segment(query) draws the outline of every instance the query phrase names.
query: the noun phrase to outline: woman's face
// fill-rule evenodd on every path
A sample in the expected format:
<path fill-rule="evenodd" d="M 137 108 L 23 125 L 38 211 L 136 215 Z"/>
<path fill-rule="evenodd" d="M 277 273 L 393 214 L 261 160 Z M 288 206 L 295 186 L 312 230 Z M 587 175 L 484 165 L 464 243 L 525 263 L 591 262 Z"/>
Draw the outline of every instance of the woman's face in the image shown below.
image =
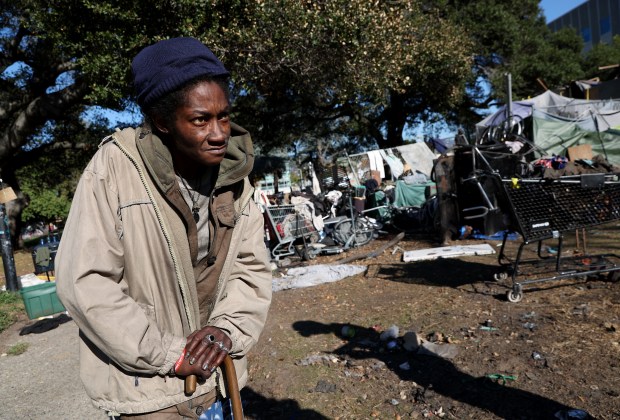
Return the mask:
<path fill-rule="evenodd" d="M 169 135 L 172 142 L 172 153 L 175 167 L 182 172 L 190 173 L 198 171 L 201 167 L 218 165 L 224 158 L 231 132 L 229 113 L 229 104 L 226 94 L 216 82 L 204 81 L 196 85 L 187 92 L 185 103 L 177 108 L 172 125 L 163 127 L 158 124 L 158 129 Z"/>

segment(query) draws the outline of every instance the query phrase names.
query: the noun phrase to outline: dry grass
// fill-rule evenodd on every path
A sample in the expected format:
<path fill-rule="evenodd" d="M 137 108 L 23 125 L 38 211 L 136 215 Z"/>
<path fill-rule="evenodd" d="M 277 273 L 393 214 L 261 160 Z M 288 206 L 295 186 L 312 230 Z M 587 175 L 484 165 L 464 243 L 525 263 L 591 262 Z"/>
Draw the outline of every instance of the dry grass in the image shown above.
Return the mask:
<path fill-rule="evenodd" d="M 19 250 L 14 252 L 14 261 L 16 273 L 18 277 L 34 272 L 34 267 L 30 250 Z M 3 269 L 0 273 L 0 287 L 4 286 L 6 283 L 5 273 L 3 261 L 0 261 L 0 267 Z"/>

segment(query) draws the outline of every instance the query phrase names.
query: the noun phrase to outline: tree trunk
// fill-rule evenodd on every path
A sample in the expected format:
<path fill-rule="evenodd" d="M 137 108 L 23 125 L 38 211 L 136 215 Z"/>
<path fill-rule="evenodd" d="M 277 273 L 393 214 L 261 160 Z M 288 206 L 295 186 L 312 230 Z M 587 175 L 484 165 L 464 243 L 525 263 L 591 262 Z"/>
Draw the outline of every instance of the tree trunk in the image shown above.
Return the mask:
<path fill-rule="evenodd" d="M 24 243 L 20 233 L 24 224 L 21 219 L 21 214 L 24 208 L 27 206 L 28 202 L 22 191 L 20 189 L 14 171 L 6 167 L 2 169 L 1 176 L 2 181 L 13 189 L 18 198 L 5 204 L 8 218 L 8 222 L 13 249 L 23 249 Z"/>
<path fill-rule="evenodd" d="M 402 96 L 396 93 L 392 92 L 390 98 L 390 103 L 389 107 L 386 111 L 387 131 L 387 136 L 385 144 L 380 145 L 381 148 L 389 148 L 403 145 L 403 132 L 406 122 L 406 117 L 407 117 Z"/>

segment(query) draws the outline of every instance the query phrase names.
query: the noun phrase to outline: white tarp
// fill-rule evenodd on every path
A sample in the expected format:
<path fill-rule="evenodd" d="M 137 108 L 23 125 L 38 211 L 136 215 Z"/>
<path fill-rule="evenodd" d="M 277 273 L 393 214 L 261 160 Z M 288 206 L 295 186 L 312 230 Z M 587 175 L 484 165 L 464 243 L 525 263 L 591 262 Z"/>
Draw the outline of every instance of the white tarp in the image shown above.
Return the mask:
<path fill-rule="evenodd" d="M 315 265 L 290 268 L 285 276 L 278 278 L 273 278 L 272 285 L 272 290 L 277 291 L 295 288 L 303 288 L 336 281 L 365 272 L 367 267 L 362 265 L 356 265 L 343 264 L 339 265 Z"/>
<path fill-rule="evenodd" d="M 469 256 L 494 254 L 495 250 L 488 244 L 484 243 L 485 244 L 465 245 L 449 246 L 410 251 L 405 251 L 403 254 L 403 261 L 407 262 L 427 260 L 432 260 L 440 258 L 450 258 L 462 256 Z"/>

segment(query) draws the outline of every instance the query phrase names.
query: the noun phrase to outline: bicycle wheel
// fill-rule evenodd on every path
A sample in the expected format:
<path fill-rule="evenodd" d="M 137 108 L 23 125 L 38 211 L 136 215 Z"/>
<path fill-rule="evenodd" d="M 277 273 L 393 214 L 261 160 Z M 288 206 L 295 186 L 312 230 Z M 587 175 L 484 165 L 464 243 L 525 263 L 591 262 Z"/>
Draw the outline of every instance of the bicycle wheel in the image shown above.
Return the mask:
<path fill-rule="evenodd" d="M 348 245 L 350 247 L 355 247 L 367 244 L 373 237 L 374 229 L 367 223 L 356 218 L 354 223 L 352 223 L 351 219 L 346 219 L 338 223 L 334 228 L 334 235 L 337 241 L 344 245 Z"/>

